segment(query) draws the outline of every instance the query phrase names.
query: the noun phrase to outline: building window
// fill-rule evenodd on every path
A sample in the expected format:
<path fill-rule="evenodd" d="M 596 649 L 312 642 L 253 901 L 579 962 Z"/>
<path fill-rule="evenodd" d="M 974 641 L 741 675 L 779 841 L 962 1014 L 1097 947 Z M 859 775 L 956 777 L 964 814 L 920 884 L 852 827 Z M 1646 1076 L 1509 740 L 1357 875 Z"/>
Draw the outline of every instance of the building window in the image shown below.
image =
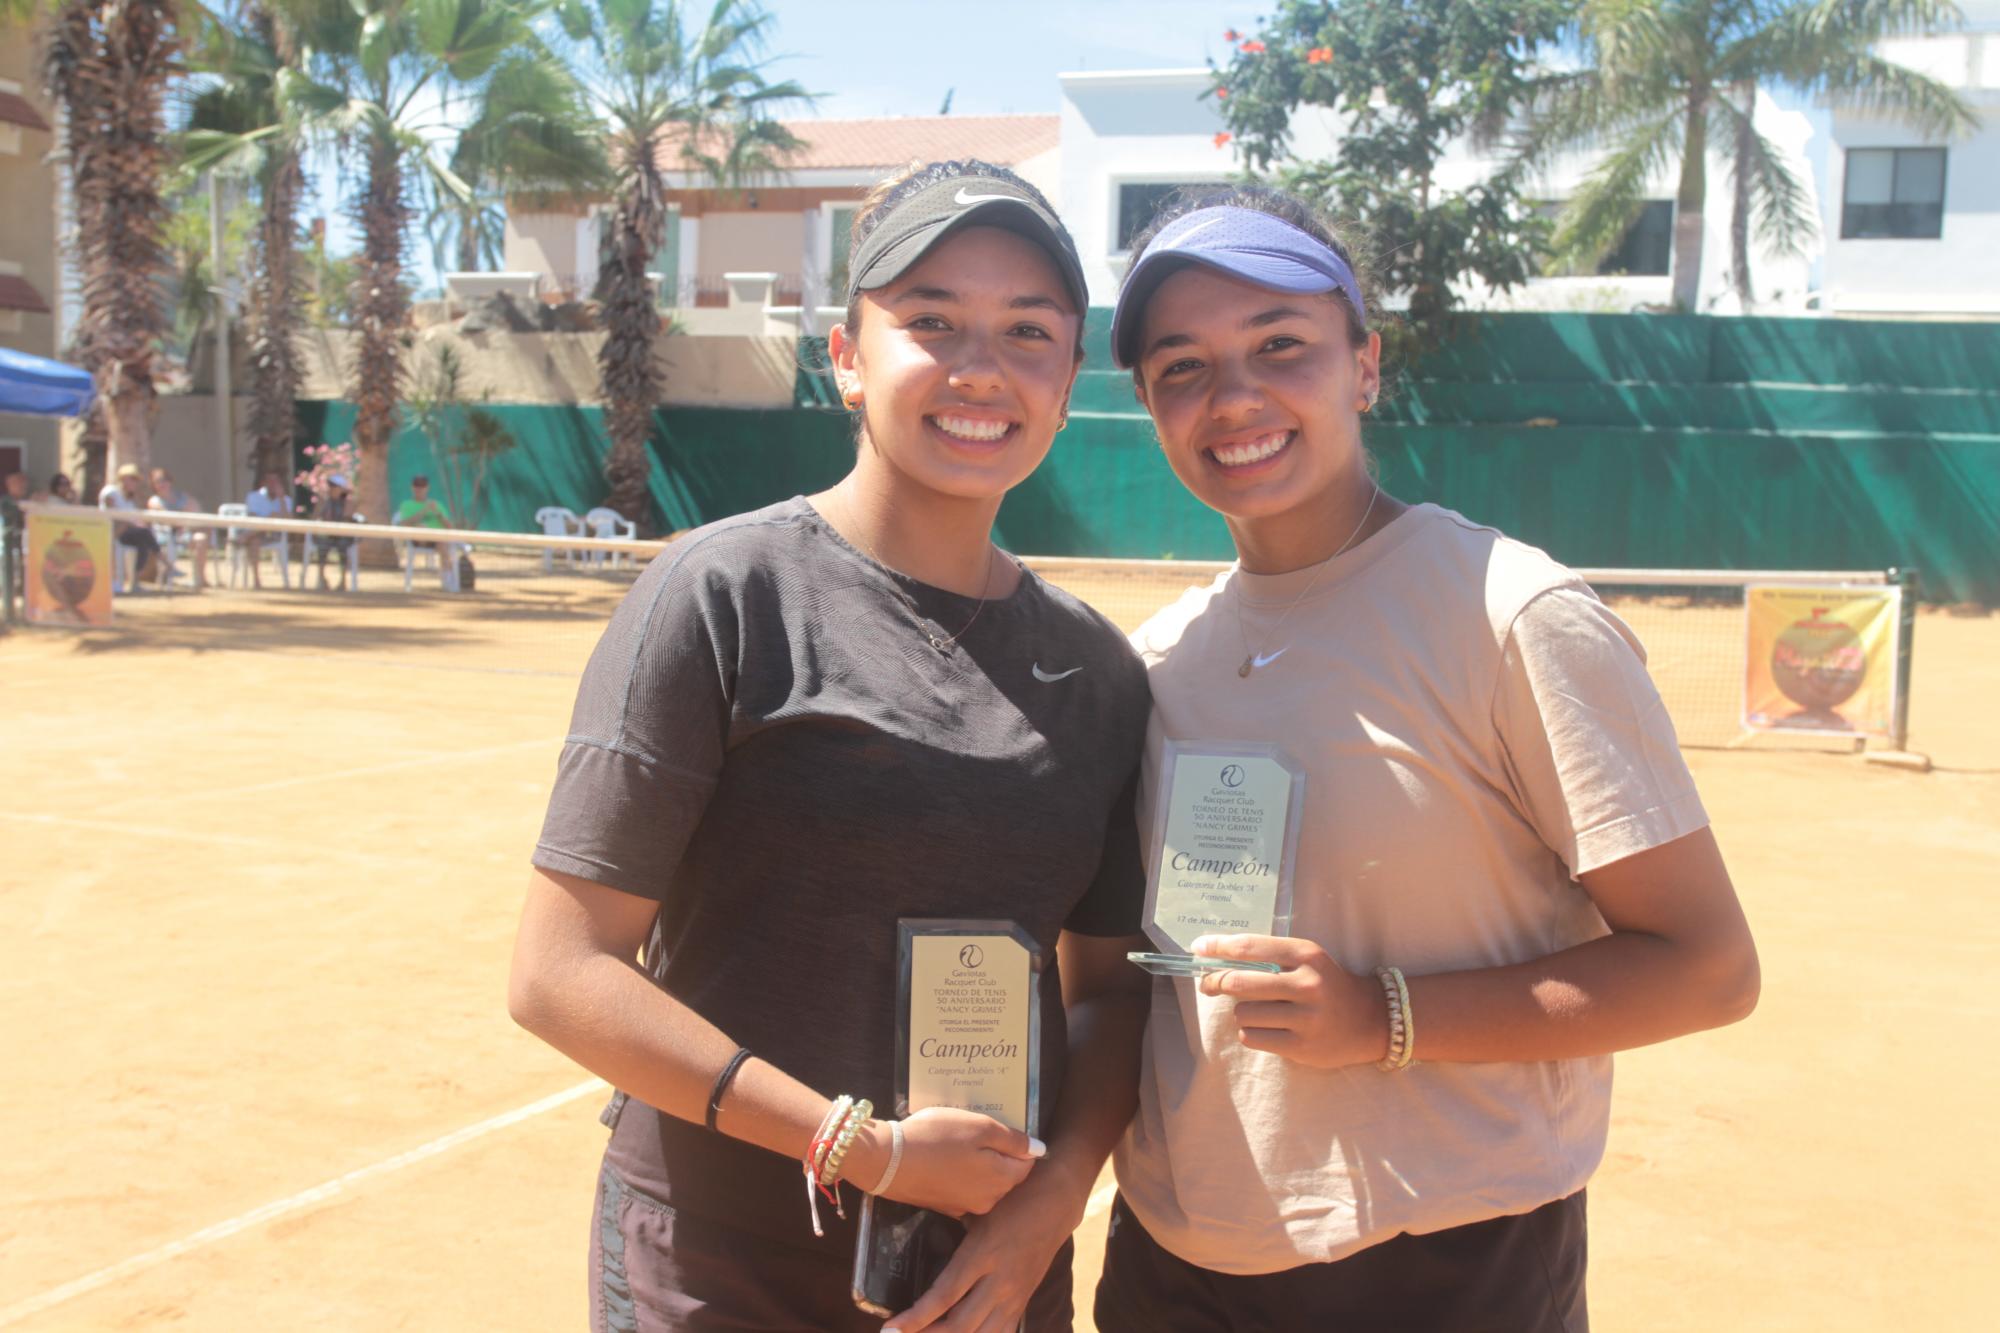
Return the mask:
<path fill-rule="evenodd" d="M 1847 151 L 1841 233 L 1843 239 L 1937 239 L 1941 237 L 1944 201 L 1946 150 L 1938 148 L 1914 149 L 1852 149 Z"/>
<path fill-rule="evenodd" d="M 1643 203 L 1638 214 L 1617 245 L 1590 270 L 1553 264 L 1545 269 L 1545 276 L 1558 277 L 1598 276 L 1667 276 L 1671 271 L 1674 206 L 1673 200 L 1648 200 Z M 1559 201 L 1535 204 L 1535 212 L 1557 225 L 1567 206 Z"/>
<path fill-rule="evenodd" d="M 829 207 L 829 229 L 830 233 L 828 299 L 833 304 L 844 304 L 849 278 L 849 263 L 853 224 L 858 211 L 858 206 L 836 206 Z"/>
<path fill-rule="evenodd" d="M 1598 272 L 1604 275 L 1664 276 L 1669 274 L 1672 250 L 1674 205 L 1672 200 L 1648 200 L 1617 247 L 1599 263 Z"/>
<path fill-rule="evenodd" d="M 1120 185 L 1117 224 L 1117 252 L 1129 251 L 1135 238 L 1151 222 L 1162 206 L 1179 190 L 1213 184 L 1213 182 L 1166 182 L 1162 183 L 1125 183 Z"/>

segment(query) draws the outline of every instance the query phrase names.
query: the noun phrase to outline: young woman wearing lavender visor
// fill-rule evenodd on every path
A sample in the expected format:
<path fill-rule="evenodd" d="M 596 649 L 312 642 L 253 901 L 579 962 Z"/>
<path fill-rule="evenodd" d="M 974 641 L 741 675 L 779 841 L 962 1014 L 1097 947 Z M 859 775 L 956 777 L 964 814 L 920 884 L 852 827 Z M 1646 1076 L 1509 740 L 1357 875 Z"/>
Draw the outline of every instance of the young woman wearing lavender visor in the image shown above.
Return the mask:
<path fill-rule="evenodd" d="M 1072 242 L 1040 194 L 1011 172 L 980 162 L 941 162 L 885 183 L 856 217 L 847 319 L 829 339 L 837 383 L 860 424 L 854 469 L 832 489 L 696 529 L 651 563 L 620 607 L 585 672 L 540 842 L 517 947 L 510 1001 L 517 1020 L 618 1087 L 592 1233 L 592 1326 L 598 1330 L 880 1330 L 850 1297 L 856 1189 L 968 1218 L 967 1237 L 935 1284 L 890 1326 L 984 1333 L 1070 1328 L 1068 1240 L 1134 1104 L 1145 979 L 1123 961 L 1138 923 L 1141 881 L 1131 795 L 1146 709 L 1144 670 L 1113 625 L 1017 564 L 989 539 L 1001 498 L 1040 464 L 1062 424 L 1080 360 L 1085 287 Z M 1043 1144 L 980 1113 L 934 1108 L 893 1123 L 899 919 L 947 917 L 1016 921 L 1055 962 L 1040 976 Z M 810 1222 L 802 1172 L 826 1190 Z"/>
<path fill-rule="evenodd" d="M 1252 1329 L 1580 1330 L 1586 1327 L 1584 1188 L 1605 1147 L 1613 1053 L 1743 1019 L 1759 994 L 1757 953 L 1638 640 L 1576 575 L 1536 549 L 1434 504 L 1404 504 L 1375 483 L 1360 429 L 1379 392 L 1379 342 L 1348 252 L 1304 203 L 1280 193 L 1246 188 L 1182 200 L 1136 242 L 1112 337 L 1178 479 L 1226 521 L 1240 557 L 1233 568 L 1157 615 L 1135 635 L 1154 694 L 1139 798 L 1142 814 L 1159 798 L 1161 748 L 1170 738 L 1274 743 L 1307 772 L 1289 936 L 1208 936 L 1193 952 L 1280 965 L 1277 974 L 1229 971 L 1155 982 L 1139 1113 L 1115 1156 L 1120 1190 L 1095 1317 L 1103 1333 Z"/>

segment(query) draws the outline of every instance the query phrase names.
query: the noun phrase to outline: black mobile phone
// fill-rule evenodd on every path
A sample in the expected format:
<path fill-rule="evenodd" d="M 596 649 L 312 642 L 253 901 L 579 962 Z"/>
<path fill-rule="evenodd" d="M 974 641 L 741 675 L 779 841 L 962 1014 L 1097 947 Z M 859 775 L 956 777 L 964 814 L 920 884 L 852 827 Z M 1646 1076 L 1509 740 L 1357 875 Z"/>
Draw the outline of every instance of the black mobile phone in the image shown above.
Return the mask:
<path fill-rule="evenodd" d="M 948 1264 L 965 1234 L 961 1223 L 917 1206 L 870 1196 L 864 1200 L 859 1220 L 851 1296 L 858 1307 L 884 1318 L 909 1308 L 930 1287 Z"/>

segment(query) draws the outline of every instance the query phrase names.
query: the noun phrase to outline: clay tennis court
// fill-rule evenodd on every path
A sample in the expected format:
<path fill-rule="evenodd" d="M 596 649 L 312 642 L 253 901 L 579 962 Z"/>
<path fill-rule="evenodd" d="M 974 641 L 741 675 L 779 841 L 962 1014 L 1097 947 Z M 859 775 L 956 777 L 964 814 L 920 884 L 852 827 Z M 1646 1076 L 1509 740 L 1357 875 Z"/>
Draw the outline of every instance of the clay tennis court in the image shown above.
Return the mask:
<path fill-rule="evenodd" d="M 603 1098 L 579 1070 L 511 1025 L 504 1008 L 504 976 L 526 863 L 579 669 L 624 580 L 586 575 L 493 579 L 472 596 L 414 595 L 371 571 L 380 588 L 349 596 L 274 591 L 126 598 L 118 628 L 80 633 L 25 629 L 0 637 L 0 833 L 0 1066 L 0 1327 L 27 1329 L 574 1329 L 584 1324 L 583 1257 Z M 1764 953 L 1763 1007 L 1744 1026 L 1621 1057 L 1610 1155 L 1592 1187 L 1592 1304 L 1600 1330 L 1985 1328 L 2000 1285 L 1990 1260 L 2000 1223 L 1989 1115 L 2000 1085 L 1988 1053 L 1999 1006 L 1987 981 L 2000 933 L 2000 719 L 1991 702 L 2000 620 L 1925 613 L 1918 621 L 1911 742 L 1940 765 L 1929 775 L 1874 767 L 1849 754 L 1697 751 L 1690 756 Z M 1080 1308 L 1087 1313 L 1108 1195 L 1101 1191 L 1083 1237 Z M 1160 597 L 1123 579 L 1076 591 L 1133 605 Z M 1643 607 L 1631 617 L 1648 638 L 1672 634 L 1672 608 Z M 1679 667 L 1655 654 L 1670 698 Z"/>

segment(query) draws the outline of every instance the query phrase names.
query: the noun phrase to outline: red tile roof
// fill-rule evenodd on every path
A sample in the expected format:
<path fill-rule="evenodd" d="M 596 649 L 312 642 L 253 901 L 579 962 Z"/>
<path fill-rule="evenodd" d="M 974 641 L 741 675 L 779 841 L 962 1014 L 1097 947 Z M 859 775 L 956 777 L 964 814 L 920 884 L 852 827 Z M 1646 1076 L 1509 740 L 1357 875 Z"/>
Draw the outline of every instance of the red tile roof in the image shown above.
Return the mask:
<path fill-rule="evenodd" d="M 0 123 L 9 123 L 38 131 L 48 131 L 51 127 L 37 109 L 21 94 L 0 90 Z"/>
<path fill-rule="evenodd" d="M 34 313 L 48 313 L 50 308 L 44 299 L 26 279 L 18 275 L 0 274 L 0 310 Z"/>
<path fill-rule="evenodd" d="M 782 123 L 807 145 L 785 162 L 786 170 L 847 169 L 885 170 L 905 166 L 910 162 L 974 156 L 1001 165 L 1013 165 L 1057 147 L 1060 117 L 1051 114 L 790 120 Z M 662 145 L 662 166 L 672 171 L 682 166 L 671 145 Z"/>

